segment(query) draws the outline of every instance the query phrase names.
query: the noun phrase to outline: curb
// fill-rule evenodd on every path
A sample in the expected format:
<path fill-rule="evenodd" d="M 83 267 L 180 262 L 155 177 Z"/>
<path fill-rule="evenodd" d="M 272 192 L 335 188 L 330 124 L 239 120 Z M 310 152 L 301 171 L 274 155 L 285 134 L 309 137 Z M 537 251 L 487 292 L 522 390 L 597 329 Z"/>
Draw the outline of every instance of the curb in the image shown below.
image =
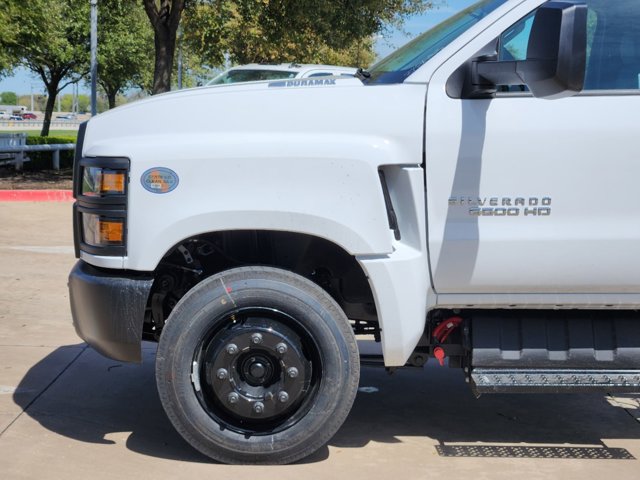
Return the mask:
<path fill-rule="evenodd" d="M 68 202 L 73 201 L 73 195 L 71 190 L 0 190 L 0 202 Z"/>

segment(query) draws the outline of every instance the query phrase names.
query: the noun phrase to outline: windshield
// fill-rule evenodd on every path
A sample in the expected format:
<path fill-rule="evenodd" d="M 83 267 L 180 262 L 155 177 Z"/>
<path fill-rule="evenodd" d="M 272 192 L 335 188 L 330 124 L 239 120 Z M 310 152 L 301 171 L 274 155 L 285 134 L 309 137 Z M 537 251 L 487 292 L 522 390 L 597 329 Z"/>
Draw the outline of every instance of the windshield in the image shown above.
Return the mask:
<path fill-rule="evenodd" d="M 365 83 L 370 84 L 378 84 L 401 83 L 417 69 L 463 33 L 477 23 L 508 0 L 484 0 L 476 3 L 424 33 L 371 67 L 369 71 L 371 75 Z"/>
<path fill-rule="evenodd" d="M 238 69 L 236 70 L 229 70 L 221 74 L 210 81 L 207 85 L 214 85 L 244 82 L 281 79 L 294 78 L 298 72 L 292 71 L 266 70 L 254 69 L 256 70 L 244 69 Z"/>

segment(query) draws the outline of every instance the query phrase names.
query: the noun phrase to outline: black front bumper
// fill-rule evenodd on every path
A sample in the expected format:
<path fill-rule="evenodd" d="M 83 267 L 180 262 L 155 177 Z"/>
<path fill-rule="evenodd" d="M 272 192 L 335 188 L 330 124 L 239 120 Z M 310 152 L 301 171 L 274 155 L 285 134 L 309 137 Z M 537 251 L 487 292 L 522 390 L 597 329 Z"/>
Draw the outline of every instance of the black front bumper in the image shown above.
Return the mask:
<path fill-rule="evenodd" d="M 141 362 L 141 342 L 145 310 L 153 280 L 152 274 L 146 273 L 125 274 L 133 272 L 98 269 L 81 260 L 76 263 L 69 276 L 70 300 L 74 326 L 78 335 L 101 354 L 116 360 L 128 362 Z"/>

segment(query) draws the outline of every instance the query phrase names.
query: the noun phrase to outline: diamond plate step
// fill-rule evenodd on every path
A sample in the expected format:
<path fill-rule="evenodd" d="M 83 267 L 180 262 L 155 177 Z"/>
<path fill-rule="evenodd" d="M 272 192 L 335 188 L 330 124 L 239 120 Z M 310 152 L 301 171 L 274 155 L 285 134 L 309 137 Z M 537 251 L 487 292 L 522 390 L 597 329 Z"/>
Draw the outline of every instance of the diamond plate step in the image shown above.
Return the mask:
<path fill-rule="evenodd" d="M 599 391 L 612 392 L 640 392 L 640 370 L 557 370 L 547 369 L 543 370 L 529 369 L 485 369 L 477 368 L 472 371 L 471 376 L 472 385 L 476 392 L 481 393 L 562 393 Z"/>

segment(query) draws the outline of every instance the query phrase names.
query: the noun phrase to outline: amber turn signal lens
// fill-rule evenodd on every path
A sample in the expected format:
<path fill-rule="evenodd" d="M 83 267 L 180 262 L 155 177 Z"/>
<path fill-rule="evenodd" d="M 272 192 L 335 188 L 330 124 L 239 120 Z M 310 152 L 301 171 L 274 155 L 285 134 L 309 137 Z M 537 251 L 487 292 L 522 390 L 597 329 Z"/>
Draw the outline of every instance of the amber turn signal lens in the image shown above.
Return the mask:
<path fill-rule="evenodd" d="M 88 245 L 97 247 L 118 246 L 123 246 L 125 233 L 124 228 L 124 219 L 110 217 L 103 217 L 96 214 L 82 213 L 82 222 L 83 230 L 82 241 Z"/>
<path fill-rule="evenodd" d="M 101 193 L 121 194 L 125 193 L 125 172 L 112 172 L 102 171 Z"/>
<path fill-rule="evenodd" d="M 116 243 L 119 244 L 123 242 L 123 223 L 119 221 L 111 221 L 99 219 L 100 239 L 100 243 L 105 244 L 112 244 Z"/>

